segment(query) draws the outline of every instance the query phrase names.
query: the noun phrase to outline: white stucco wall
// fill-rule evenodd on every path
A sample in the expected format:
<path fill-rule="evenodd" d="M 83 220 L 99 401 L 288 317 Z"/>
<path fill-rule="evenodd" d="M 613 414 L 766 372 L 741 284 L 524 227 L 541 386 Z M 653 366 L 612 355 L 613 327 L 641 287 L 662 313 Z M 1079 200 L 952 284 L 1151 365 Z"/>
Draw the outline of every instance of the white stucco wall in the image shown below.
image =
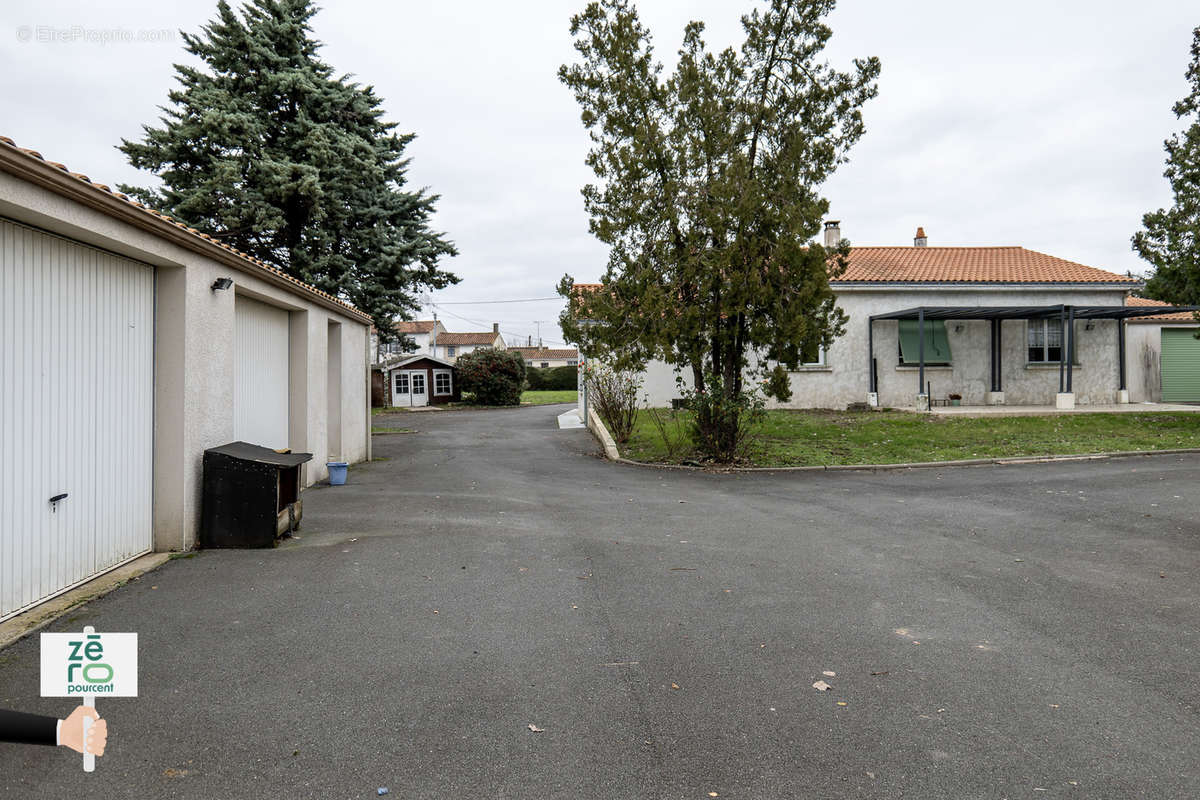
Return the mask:
<path fill-rule="evenodd" d="M 821 367 L 802 367 L 791 374 L 792 399 L 784 405 L 771 401 L 771 407 L 844 409 L 850 403 L 865 402 L 868 394 L 868 317 L 921 306 L 1123 305 L 1124 287 L 911 287 L 864 288 L 848 287 L 838 289 L 838 303 L 849 318 L 844 335 L 832 344 Z M 984 321 L 946 322 L 952 357 L 951 367 L 926 367 L 926 381 L 932 384 L 933 397 L 941 398 L 952 392 L 962 394 L 964 404 L 983 404 L 990 389 L 990 322 Z M 1073 388 L 1079 405 L 1113 403 L 1118 385 L 1118 355 L 1116 322 L 1097 319 L 1089 331 L 1084 321 L 1077 322 L 1076 365 L 1073 371 Z M 1053 404 L 1059 385 L 1059 366 L 1027 364 L 1025 320 L 1009 320 L 1002 323 L 1002 384 L 1006 404 Z M 880 405 L 896 407 L 913 407 L 918 391 L 918 367 L 899 366 L 897 322 L 879 321 L 875 323 L 874 350 L 878 373 Z M 665 406 L 678 395 L 674 370 L 663 362 L 651 362 L 644 373 L 642 394 L 647 405 Z M 685 384 L 691 386 L 690 371 L 684 372 Z"/>
<path fill-rule="evenodd" d="M 328 411 L 327 336 L 330 321 L 341 325 L 341 453 L 341 461 L 365 461 L 369 453 L 368 324 L 352 315 L 328 308 L 301 293 L 274 284 L 251 271 L 243 272 L 129 223 L 8 173 L 0 173 L 0 215 L 156 266 L 154 537 L 157 550 L 175 550 L 193 547 L 198 533 L 203 450 L 233 440 L 233 339 L 235 294 L 242 294 L 290 311 L 291 321 L 290 448 L 314 454 L 303 475 L 306 487 L 327 477 Z M 233 278 L 233 289 L 213 292 L 210 285 L 219 277 Z"/>
<path fill-rule="evenodd" d="M 1180 328 L 1195 331 L 1198 326 L 1193 322 L 1172 322 L 1166 323 L 1144 322 L 1131 322 L 1127 327 L 1127 351 L 1128 355 L 1127 376 L 1131 402 L 1162 402 L 1161 363 L 1161 332 L 1163 328 Z"/>

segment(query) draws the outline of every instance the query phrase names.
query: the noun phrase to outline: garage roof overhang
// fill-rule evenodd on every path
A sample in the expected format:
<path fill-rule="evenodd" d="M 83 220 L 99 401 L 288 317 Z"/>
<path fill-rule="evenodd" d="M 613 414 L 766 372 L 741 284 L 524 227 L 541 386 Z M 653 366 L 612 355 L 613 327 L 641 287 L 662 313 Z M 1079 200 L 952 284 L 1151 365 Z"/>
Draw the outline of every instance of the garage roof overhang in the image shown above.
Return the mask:
<path fill-rule="evenodd" d="M 989 320 L 1054 318 L 1073 311 L 1075 319 L 1122 319 L 1199 311 L 1200 307 L 1194 306 L 1083 306 L 1052 305 L 1048 306 L 942 306 L 918 307 L 871 316 L 871 321 L 884 320 L 916 320 L 922 317 L 926 320 Z"/>

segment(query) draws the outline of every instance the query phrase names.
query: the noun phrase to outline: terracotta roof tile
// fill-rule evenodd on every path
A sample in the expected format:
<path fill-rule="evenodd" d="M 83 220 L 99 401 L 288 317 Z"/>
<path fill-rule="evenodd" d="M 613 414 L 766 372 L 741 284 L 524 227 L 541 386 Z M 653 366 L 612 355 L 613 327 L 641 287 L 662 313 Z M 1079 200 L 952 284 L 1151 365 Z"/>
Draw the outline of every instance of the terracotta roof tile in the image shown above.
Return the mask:
<path fill-rule="evenodd" d="M 494 343 L 500 334 L 492 332 L 468 332 L 466 333 L 445 333 L 439 334 L 437 341 L 437 345 L 489 345 Z"/>
<path fill-rule="evenodd" d="M 395 332 L 402 334 L 409 334 L 428 333 L 432 331 L 437 323 L 436 321 L 399 321 L 394 326 Z"/>
<path fill-rule="evenodd" d="M 163 213 L 150 208 L 130 199 L 122 193 L 114 192 L 109 186 L 92 181 L 87 175 L 71 171 L 63 164 L 48 161 L 37 151 L 17 146 L 13 140 L 0 135 L 0 143 L 28 157 L 34 158 L 63 171 L 81 183 L 116 197 L 141 212 L 153 215 L 187 232 L 196 237 L 219 245 L 244 261 L 285 280 L 303 291 L 329 300 L 363 318 L 368 317 L 365 313 L 343 300 L 297 279 L 276 267 L 239 251 L 229 245 L 197 231 Z"/>
<path fill-rule="evenodd" d="M 518 353 L 524 358 L 528 360 L 547 359 L 578 359 L 578 350 L 573 348 L 561 349 L 530 347 L 508 347 L 509 351 Z"/>
<path fill-rule="evenodd" d="M 855 247 L 850 250 L 847 273 L 832 281 L 835 285 L 849 283 L 1088 283 L 1134 284 L 1138 281 L 1118 274 L 1079 264 L 1020 247 Z"/>
<path fill-rule="evenodd" d="M 1142 317 L 1129 318 L 1129 322 L 1139 323 L 1170 322 L 1194 322 L 1197 316 L 1191 312 L 1178 312 L 1176 313 Z M 1147 298 L 1128 296 L 1125 305 L 1130 306 L 1167 306 L 1172 304 Z"/>

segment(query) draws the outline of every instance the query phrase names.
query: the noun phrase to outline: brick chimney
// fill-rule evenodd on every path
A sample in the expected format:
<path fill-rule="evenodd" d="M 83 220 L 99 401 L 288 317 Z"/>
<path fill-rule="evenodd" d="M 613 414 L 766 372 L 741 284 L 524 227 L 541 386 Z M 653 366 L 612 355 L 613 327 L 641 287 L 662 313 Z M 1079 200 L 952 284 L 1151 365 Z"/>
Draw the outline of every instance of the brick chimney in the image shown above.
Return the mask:
<path fill-rule="evenodd" d="M 914 240 L 914 247 L 926 247 L 928 243 L 927 237 L 923 228 L 924 227 L 918 227 Z"/>
<path fill-rule="evenodd" d="M 840 221 L 834 220 L 830 220 L 825 222 L 824 239 L 824 245 L 826 249 L 833 249 L 837 247 L 842 238 L 840 228 Z"/>
<path fill-rule="evenodd" d="M 499 323 L 497 322 L 493 324 L 493 333 L 498 334 L 499 332 Z"/>

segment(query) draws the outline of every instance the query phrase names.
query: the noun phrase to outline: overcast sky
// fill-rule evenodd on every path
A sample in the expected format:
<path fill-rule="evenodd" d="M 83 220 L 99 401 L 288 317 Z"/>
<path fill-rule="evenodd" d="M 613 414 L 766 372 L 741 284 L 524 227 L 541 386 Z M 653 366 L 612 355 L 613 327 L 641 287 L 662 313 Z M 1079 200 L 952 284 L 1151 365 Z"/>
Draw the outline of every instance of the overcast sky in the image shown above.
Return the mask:
<path fill-rule="evenodd" d="M 986 3 L 957 0 L 844 0 L 829 21 L 835 33 L 828 56 L 839 67 L 855 56 L 879 56 L 883 65 L 879 97 L 865 107 L 867 133 L 825 189 L 845 236 L 857 245 L 910 245 L 916 226 L 925 226 L 931 245 L 1019 245 L 1116 272 L 1144 270 L 1128 244 L 1144 213 L 1171 200 L 1163 172 L 1162 140 L 1180 128 L 1169 107 L 1182 96 L 1192 28 L 1200 24 L 1200 9 L 1182 0 L 1069 0 Z M 471 301 L 551 297 L 564 272 L 591 282 L 605 269 L 606 251 L 588 235 L 579 189 L 591 176 L 582 162 L 588 145 L 573 98 L 556 79 L 557 66 L 574 57 L 567 25 L 584 0 L 461 0 L 457 2 L 328 0 L 313 23 L 327 63 L 376 87 L 390 119 L 413 133 L 411 180 L 442 195 L 435 224 L 457 243 L 462 255 L 446 264 L 464 280 L 433 297 L 449 330 L 473 330 L 499 320 L 507 338 L 541 334 L 548 342 L 562 338 L 554 324 L 561 302 L 467 305 Z M 215 0 L 71 2 L 10 0 L 0 7 L 0 89 L 5 103 L 0 133 L 107 184 L 150 182 L 113 149 L 122 137 L 137 137 L 174 85 L 172 63 L 183 58 L 180 30 L 195 32 L 214 15 Z M 641 0 L 637 4 L 663 59 L 670 63 L 688 19 L 703 19 L 713 48 L 740 42 L 739 15 L 757 4 L 752 0 Z"/>

